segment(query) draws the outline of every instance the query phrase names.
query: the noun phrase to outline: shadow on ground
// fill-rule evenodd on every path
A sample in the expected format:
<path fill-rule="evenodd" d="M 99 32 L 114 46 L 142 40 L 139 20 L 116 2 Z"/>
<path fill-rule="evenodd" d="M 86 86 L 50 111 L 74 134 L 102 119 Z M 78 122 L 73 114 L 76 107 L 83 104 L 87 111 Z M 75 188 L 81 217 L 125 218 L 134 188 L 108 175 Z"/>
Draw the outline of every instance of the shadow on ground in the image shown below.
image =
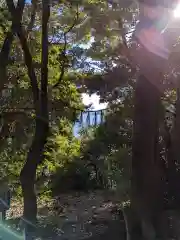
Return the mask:
<path fill-rule="evenodd" d="M 84 235 L 84 233 L 82 237 L 78 237 L 76 233 L 74 233 L 74 238 L 72 234 L 70 239 L 79 240 L 83 239 L 94 240 L 112 240 L 110 239 L 117 240 L 125 240 L 126 238 L 125 230 L 125 226 L 123 221 L 119 219 L 117 220 L 118 219 L 107 222 L 106 223 L 106 227 L 99 233 L 96 232 L 94 235 L 90 234 Z M 35 230 L 35 237 L 36 239 L 47 240 L 51 240 L 49 239 L 56 240 L 69 240 L 67 236 L 63 236 L 63 230 L 59 228 L 58 224 L 56 223 L 51 222 L 51 219 L 44 219 L 44 224 L 39 224 Z M 22 229 L 20 229 L 19 224 L 20 220 L 18 217 L 17 219 L 13 219 L 7 220 L 5 224 L 12 230 L 15 231 L 21 235 L 22 235 Z"/>

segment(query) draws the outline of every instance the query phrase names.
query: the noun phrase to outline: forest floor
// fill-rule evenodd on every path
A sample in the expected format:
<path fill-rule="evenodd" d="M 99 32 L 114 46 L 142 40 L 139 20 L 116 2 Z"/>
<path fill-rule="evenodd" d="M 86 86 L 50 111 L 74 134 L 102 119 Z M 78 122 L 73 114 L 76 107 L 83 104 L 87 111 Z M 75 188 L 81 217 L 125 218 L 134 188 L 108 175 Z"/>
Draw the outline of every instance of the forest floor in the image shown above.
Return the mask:
<path fill-rule="evenodd" d="M 70 240 L 89 239 L 93 240 L 102 239 L 109 239 L 113 238 L 114 240 L 118 239 L 125 240 L 125 234 L 123 218 L 118 213 L 118 208 L 119 204 L 112 194 L 106 192 L 100 191 L 94 191 L 96 192 L 84 193 L 74 193 L 62 194 L 58 197 L 52 200 L 44 200 L 39 202 L 38 217 L 39 222 L 36 233 L 37 239 Z M 22 204 L 16 201 L 13 201 L 10 209 L 7 213 L 7 220 L 6 222 L 11 228 L 20 230 L 20 221 L 22 214 Z"/>

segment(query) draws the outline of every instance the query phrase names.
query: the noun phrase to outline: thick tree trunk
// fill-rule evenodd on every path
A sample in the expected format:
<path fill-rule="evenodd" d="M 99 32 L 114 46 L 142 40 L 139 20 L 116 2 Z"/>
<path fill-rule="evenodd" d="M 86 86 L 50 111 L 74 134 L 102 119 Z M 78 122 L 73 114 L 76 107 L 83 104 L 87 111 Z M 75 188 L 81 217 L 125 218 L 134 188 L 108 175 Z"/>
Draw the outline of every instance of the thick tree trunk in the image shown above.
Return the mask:
<path fill-rule="evenodd" d="M 122 210 L 125 223 L 126 231 L 126 240 L 135 240 L 133 239 L 141 240 L 142 234 L 141 224 L 134 211 L 132 208 L 131 204 L 130 206 L 124 207 Z"/>
<path fill-rule="evenodd" d="M 170 132 L 167 139 L 168 143 L 166 147 L 167 149 L 167 165 L 166 174 L 168 185 L 168 207 L 165 214 L 166 215 L 166 219 L 172 219 L 167 223 L 168 235 L 169 239 L 170 237 L 174 239 L 180 239 L 180 184 L 179 186 L 180 179 L 180 153 L 179 149 L 180 143 L 180 97 L 178 93 L 176 104 L 176 112 L 174 120 L 173 128 L 171 134 Z"/>
<path fill-rule="evenodd" d="M 169 153 L 168 158 L 168 170 L 169 176 L 168 174 L 169 180 L 169 185 L 171 193 L 173 196 L 175 200 L 175 208 L 180 209 L 179 205 L 180 203 L 180 185 L 178 184 L 180 180 L 180 150 L 179 152 L 180 144 L 180 99 L 179 92 L 178 94 L 176 104 L 176 113 L 174 121 L 174 124 L 171 137 L 171 145 L 169 150 L 168 148 Z"/>
<path fill-rule="evenodd" d="M 44 147 L 46 143 L 48 134 L 48 122 L 46 122 L 40 119 L 36 119 L 36 124 L 35 135 L 32 144 L 27 157 L 27 160 L 21 172 L 20 178 L 22 189 L 24 204 L 24 220 L 26 224 L 26 229 L 28 234 L 33 231 L 33 226 L 36 222 L 37 210 L 37 200 L 35 191 L 36 171 L 38 165 L 42 162 L 43 158 L 43 153 Z"/>
<path fill-rule="evenodd" d="M 136 213 L 141 223 L 142 232 L 144 238 L 143 239 L 154 240 L 156 236 L 156 233 L 154 225 L 154 220 L 161 212 L 163 205 L 163 196 L 164 192 L 163 181 L 163 175 L 157 149 L 158 145 L 158 128 L 159 116 L 161 100 L 160 101 L 161 94 L 157 87 L 157 83 L 155 84 L 151 83 L 145 76 L 140 76 L 137 85 L 135 95 L 134 129 L 133 136 L 132 159 L 132 206 Z M 141 239 L 140 235 L 138 239 Z"/>
<path fill-rule="evenodd" d="M 27 158 L 27 160 L 22 170 L 20 178 L 21 182 L 24 201 L 24 218 L 27 222 L 26 227 L 27 239 L 31 239 L 32 235 L 31 232 L 33 229 L 31 224 L 33 224 L 36 222 L 37 210 L 37 202 L 36 195 L 34 187 L 35 187 L 36 173 L 37 167 L 43 160 L 43 154 L 45 145 L 47 140 L 49 129 L 49 123 L 48 100 L 48 23 L 50 15 L 50 4 L 49 0 L 47 0 L 42 2 L 42 38 L 41 71 L 41 77 L 40 92 L 39 90 L 37 78 L 34 70 L 32 62 L 32 58 L 28 48 L 27 41 L 23 33 L 21 26 L 19 24 L 18 34 L 24 53 L 25 61 L 28 68 L 28 73 L 31 83 L 33 94 L 34 106 L 36 113 L 36 125 L 34 138 L 30 149 Z"/>

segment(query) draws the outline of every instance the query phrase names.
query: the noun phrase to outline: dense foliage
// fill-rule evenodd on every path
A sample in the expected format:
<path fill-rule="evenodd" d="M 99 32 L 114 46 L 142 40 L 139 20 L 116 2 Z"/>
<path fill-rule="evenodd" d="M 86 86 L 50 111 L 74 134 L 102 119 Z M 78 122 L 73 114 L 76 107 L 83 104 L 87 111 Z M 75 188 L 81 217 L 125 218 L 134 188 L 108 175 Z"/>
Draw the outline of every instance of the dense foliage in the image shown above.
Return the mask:
<path fill-rule="evenodd" d="M 117 1 L 79 0 L 73 1 L 39 0 L 25 1 L 1 0 L 0 5 L 0 121 L 0 181 L 9 183 L 13 193 L 13 197 L 23 198 L 24 206 L 24 218 L 32 223 L 36 223 L 37 211 L 37 196 L 52 196 L 71 191 L 86 191 L 94 189 L 112 190 L 117 193 L 120 203 L 130 202 L 133 207 L 133 214 L 140 222 L 147 221 L 146 224 L 151 227 L 151 216 L 159 217 L 165 210 L 160 209 L 160 205 L 167 209 L 178 209 L 180 198 L 178 181 L 180 180 L 179 167 L 180 118 L 179 73 L 179 34 L 178 21 L 171 20 L 163 36 L 169 51 L 169 57 L 166 61 L 147 51 L 133 33 L 134 28 L 138 29 L 146 25 L 142 16 L 138 14 L 142 6 L 135 1 L 121 0 Z M 83 94 L 99 94 L 100 100 L 108 105 L 104 115 L 97 121 L 98 111 L 87 115 L 87 126 L 90 117 L 95 118 L 94 125 L 82 128 L 78 136 L 74 135 L 74 127 L 77 120 L 81 122 L 82 112 L 92 107 L 83 105 Z M 32 227 L 27 224 L 27 232 L 32 232 Z M 146 228 L 145 238 L 149 234 Z M 139 16 L 140 22 L 136 24 Z"/>

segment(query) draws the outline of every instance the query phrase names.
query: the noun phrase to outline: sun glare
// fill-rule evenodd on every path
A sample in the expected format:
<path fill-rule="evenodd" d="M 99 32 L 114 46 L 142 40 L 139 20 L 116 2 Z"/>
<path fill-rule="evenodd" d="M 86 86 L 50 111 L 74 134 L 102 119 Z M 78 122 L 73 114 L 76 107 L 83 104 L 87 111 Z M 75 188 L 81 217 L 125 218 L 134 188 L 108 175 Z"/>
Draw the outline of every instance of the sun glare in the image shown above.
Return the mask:
<path fill-rule="evenodd" d="M 180 3 L 175 9 L 173 14 L 175 18 L 180 18 Z"/>

